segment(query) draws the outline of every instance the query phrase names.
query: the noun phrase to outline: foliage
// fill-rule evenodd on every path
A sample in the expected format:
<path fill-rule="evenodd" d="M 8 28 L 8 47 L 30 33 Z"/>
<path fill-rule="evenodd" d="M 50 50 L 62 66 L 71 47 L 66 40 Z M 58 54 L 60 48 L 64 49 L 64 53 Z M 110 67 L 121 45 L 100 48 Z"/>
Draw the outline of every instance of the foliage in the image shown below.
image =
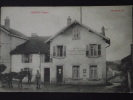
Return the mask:
<path fill-rule="evenodd" d="M 0 73 L 5 71 L 6 67 L 7 68 L 4 64 L 0 64 Z"/>

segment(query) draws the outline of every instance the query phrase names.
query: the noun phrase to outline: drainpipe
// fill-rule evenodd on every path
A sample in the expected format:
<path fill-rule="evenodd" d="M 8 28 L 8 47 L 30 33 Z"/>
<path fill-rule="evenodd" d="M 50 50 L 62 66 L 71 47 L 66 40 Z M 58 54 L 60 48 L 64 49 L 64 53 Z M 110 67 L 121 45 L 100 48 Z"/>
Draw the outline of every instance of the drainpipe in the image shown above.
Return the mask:
<path fill-rule="evenodd" d="M 10 73 L 12 69 L 12 67 L 11 69 L 12 65 L 12 60 L 11 55 L 9 52 L 10 58 Z M 12 51 L 12 35 L 10 38 L 10 52 Z"/>

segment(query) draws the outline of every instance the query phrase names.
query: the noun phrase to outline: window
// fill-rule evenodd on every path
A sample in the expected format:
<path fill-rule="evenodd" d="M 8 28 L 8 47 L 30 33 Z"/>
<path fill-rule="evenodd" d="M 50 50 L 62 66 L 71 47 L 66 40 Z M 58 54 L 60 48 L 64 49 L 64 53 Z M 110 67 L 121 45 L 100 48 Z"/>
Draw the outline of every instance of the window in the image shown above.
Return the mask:
<path fill-rule="evenodd" d="M 74 79 L 78 79 L 79 77 L 79 66 L 73 66 L 72 71 L 72 78 Z"/>
<path fill-rule="evenodd" d="M 46 62 L 50 62 L 50 55 L 48 54 L 41 54 L 41 61 L 42 63 Z"/>
<path fill-rule="evenodd" d="M 62 57 L 66 56 L 66 46 L 60 45 L 58 46 L 53 46 L 53 56 L 56 57 Z"/>
<path fill-rule="evenodd" d="M 50 62 L 50 55 L 49 54 L 45 54 L 45 62 Z"/>
<path fill-rule="evenodd" d="M 63 55 L 63 46 L 57 46 L 57 55 L 58 57 L 62 57 Z"/>
<path fill-rule="evenodd" d="M 77 27 L 73 29 L 73 39 L 79 39 L 80 37 L 80 31 Z"/>
<path fill-rule="evenodd" d="M 32 75 L 32 69 L 28 68 L 24 68 L 23 73 L 27 75 L 31 72 Z"/>
<path fill-rule="evenodd" d="M 90 47 L 91 50 L 90 53 L 91 56 L 97 56 L 97 45 L 95 44 L 91 44 Z"/>
<path fill-rule="evenodd" d="M 32 55 L 30 54 L 23 54 L 22 57 L 22 62 L 25 63 L 31 63 L 32 61 Z"/>
<path fill-rule="evenodd" d="M 101 45 L 99 44 L 89 44 L 91 45 L 86 45 L 86 56 L 93 57 L 97 57 L 101 56 Z"/>
<path fill-rule="evenodd" d="M 91 65 L 90 68 L 90 79 L 97 79 L 97 65 Z"/>

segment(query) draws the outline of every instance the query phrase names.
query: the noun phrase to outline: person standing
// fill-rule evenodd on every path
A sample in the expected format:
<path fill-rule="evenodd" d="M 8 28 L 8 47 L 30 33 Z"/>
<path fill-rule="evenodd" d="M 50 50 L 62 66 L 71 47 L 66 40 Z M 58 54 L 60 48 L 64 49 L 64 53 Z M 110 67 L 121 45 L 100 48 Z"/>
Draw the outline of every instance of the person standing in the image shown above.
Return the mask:
<path fill-rule="evenodd" d="M 13 78 L 13 73 L 8 73 L 8 84 L 9 88 L 13 88 L 12 82 Z"/>
<path fill-rule="evenodd" d="M 21 87 L 19 86 L 23 87 L 22 82 L 24 74 L 23 73 L 23 69 L 20 70 L 22 71 L 20 71 L 18 76 L 19 78 L 18 88 L 19 87 Z"/>
<path fill-rule="evenodd" d="M 31 71 L 29 71 L 28 76 L 28 83 L 31 83 L 32 75 Z"/>
<path fill-rule="evenodd" d="M 39 70 L 37 70 L 37 74 L 36 75 L 35 80 L 37 87 L 35 87 L 40 89 L 41 79 L 41 73 L 40 75 Z"/>

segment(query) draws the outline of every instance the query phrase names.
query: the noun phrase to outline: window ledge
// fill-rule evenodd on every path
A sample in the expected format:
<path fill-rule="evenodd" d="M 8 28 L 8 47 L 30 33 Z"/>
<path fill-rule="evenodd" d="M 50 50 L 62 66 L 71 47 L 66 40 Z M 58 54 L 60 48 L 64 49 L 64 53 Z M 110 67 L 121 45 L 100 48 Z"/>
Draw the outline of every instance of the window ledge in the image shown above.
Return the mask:
<path fill-rule="evenodd" d="M 90 81 L 100 81 L 102 79 L 90 79 L 86 78 Z"/>
<path fill-rule="evenodd" d="M 53 63 L 51 62 L 40 62 L 43 63 Z"/>
<path fill-rule="evenodd" d="M 81 38 L 72 38 L 72 40 L 79 40 Z"/>
<path fill-rule="evenodd" d="M 102 56 L 100 56 L 86 56 L 89 58 L 98 58 Z"/>
<path fill-rule="evenodd" d="M 29 63 L 25 62 L 27 63 L 23 62 L 21 63 L 28 64 L 32 62 L 27 62 Z"/>
<path fill-rule="evenodd" d="M 84 78 L 69 78 L 72 80 L 82 80 Z"/>
<path fill-rule="evenodd" d="M 67 56 L 64 56 L 60 57 L 54 57 L 52 58 L 59 59 L 63 59 Z"/>

